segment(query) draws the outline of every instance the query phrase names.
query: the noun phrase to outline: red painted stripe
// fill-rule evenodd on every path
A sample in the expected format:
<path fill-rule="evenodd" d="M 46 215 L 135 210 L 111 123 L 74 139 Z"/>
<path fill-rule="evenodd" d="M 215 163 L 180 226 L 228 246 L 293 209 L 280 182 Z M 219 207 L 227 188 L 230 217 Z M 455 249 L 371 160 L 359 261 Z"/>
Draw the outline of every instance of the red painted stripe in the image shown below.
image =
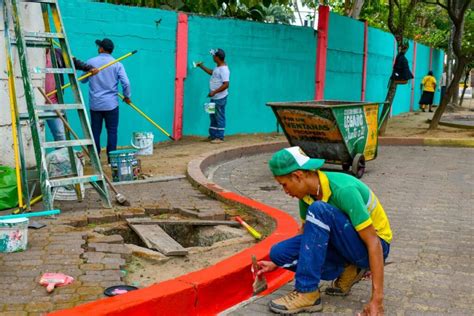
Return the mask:
<path fill-rule="evenodd" d="M 362 78 L 361 98 L 361 102 L 365 100 L 366 87 L 367 71 L 368 48 L 368 23 L 366 20 L 364 23 L 364 36 L 363 57 Z"/>
<path fill-rule="evenodd" d="M 414 77 L 411 83 L 411 96 L 410 107 L 410 111 L 411 113 L 414 109 L 414 98 L 415 90 L 416 72 L 416 68 L 417 48 L 417 42 L 413 41 L 413 55 L 412 68 L 412 72 L 415 78 Z"/>
<path fill-rule="evenodd" d="M 239 203 L 258 210 L 270 216 L 275 221 L 276 227 L 272 234 L 254 246 L 243 251 L 212 266 L 174 279 L 156 284 L 148 288 L 142 289 L 115 297 L 105 299 L 82 305 L 72 309 L 55 312 L 50 315 L 58 316 L 111 315 L 115 316 L 136 315 L 214 315 L 252 297 L 253 278 L 250 269 L 251 255 L 255 255 L 258 260 L 267 259 L 271 246 L 296 234 L 298 230 L 298 225 L 294 219 L 285 212 L 231 192 L 215 192 L 227 200 Z M 259 295 L 265 295 L 275 290 L 292 279 L 294 274 L 282 269 L 278 269 L 266 275 L 269 289 Z"/>
<path fill-rule="evenodd" d="M 328 37 L 329 15 L 329 6 L 320 5 L 318 9 L 318 22 L 317 45 L 316 68 L 316 75 L 315 100 L 322 100 L 324 97 L 324 92 L 326 72 L 327 58 Z"/>
<path fill-rule="evenodd" d="M 183 13 L 178 13 L 178 19 L 176 37 L 176 61 L 175 92 L 174 114 L 173 129 L 173 135 L 174 139 L 178 140 L 182 138 L 183 122 L 184 93 L 184 81 L 187 75 L 187 54 L 188 32 L 188 16 Z"/>

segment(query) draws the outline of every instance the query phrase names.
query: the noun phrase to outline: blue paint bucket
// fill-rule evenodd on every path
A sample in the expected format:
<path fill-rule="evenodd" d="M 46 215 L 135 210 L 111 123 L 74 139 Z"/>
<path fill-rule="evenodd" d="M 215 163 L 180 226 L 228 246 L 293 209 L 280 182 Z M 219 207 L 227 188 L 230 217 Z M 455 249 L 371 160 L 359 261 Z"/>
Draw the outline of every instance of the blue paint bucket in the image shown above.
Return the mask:
<path fill-rule="evenodd" d="M 136 154 L 137 150 L 131 149 L 127 149 L 123 150 L 119 150 L 113 151 L 109 153 L 110 161 L 112 172 L 112 182 L 128 181 L 137 180 L 139 173 L 139 169 L 138 162 L 136 158 Z"/>

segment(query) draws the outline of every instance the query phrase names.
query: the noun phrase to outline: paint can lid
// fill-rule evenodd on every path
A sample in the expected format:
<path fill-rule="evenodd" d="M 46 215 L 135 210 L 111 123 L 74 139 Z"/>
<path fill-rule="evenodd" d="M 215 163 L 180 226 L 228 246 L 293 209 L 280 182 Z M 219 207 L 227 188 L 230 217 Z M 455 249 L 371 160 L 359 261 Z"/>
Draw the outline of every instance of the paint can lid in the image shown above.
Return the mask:
<path fill-rule="evenodd" d="M 138 288 L 134 286 L 124 285 L 116 285 L 118 286 L 113 286 L 109 287 L 104 290 L 104 295 L 109 296 L 109 297 L 127 293 L 131 291 L 137 290 Z"/>
<path fill-rule="evenodd" d="M 20 224 L 25 223 L 25 224 L 29 222 L 29 219 L 25 217 L 22 217 L 20 218 L 4 219 L 0 220 L 0 227 L 12 227 L 17 225 L 15 224 Z"/>

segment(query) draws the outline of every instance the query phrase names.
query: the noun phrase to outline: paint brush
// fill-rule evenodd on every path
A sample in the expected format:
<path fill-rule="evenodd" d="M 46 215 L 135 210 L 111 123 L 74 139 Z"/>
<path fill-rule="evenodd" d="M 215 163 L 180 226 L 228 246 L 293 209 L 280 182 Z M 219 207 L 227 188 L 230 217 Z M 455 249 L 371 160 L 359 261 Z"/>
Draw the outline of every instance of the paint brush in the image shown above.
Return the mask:
<path fill-rule="evenodd" d="M 256 295 L 262 292 L 268 288 L 267 282 L 264 276 L 262 275 L 259 276 L 257 273 L 260 269 L 259 264 L 258 266 L 257 260 L 255 255 L 252 255 L 252 267 L 251 269 L 254 277 L 253 288 L 253 295 Z"/>
<path fill-rule="evenodd" d="M 239 216 L 235 216 L 235 220 L 240 223 L 243 227 L 247 229 L 247 230 L 255 239 L 260 240 L 262 237 L 262 235 L 247 223 Z"/>

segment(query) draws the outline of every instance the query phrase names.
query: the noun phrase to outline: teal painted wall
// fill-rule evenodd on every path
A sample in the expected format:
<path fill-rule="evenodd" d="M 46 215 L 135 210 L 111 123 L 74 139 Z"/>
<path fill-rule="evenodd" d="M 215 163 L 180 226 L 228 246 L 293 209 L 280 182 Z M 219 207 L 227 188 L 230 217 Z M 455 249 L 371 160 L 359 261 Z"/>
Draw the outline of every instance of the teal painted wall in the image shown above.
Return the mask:
<path fill-rule="evenodd" d="M 95 40 L 106 37 L 112 39 L 116 47 L 112 55 L 117 58 L 133 50 L 138 50 L 137 54 L 122 61 L 131 83 L 132 101 L 155 121 L 165 129 L 171 132 L 174 112 L 175 43 L 177 16 L 176 12 L 143 8 L 131 7 L 76 0 L 60 0 L 60 7 L 72 52 L 78 58 L 84 61 L 97 55 Z M 153 131 L 156 141 L 168 139 L 126 104 L 121 101 L 120 106 L 119 139 L 119 145 L 128 145 L 133 131 Z M 88 105 L 88 88 L 86 84 L 81 84 L 83 95 Z M 104 127 L 101 143 L 105 145 L 106 138 Z M 77 120 L 73 119 L 73 123 L 77 125 Z M 155 23 L 161 19 L 160 24 Z"/>
<path fill-rule="evenodd" d="M 389 34 L 378 29 L 368 27 L 368 46 L 367 69 L 366 92 L 366 101 L 377 101 L 384 100 L 386 96 L 389 79 L 391 74 L 394 57 L 394 50 L 395 50 L 393 37 Z"/>
<path fill-rule="evenodd" d="M 361 96 L 363 51 L 363 42 L 364 26 L 361 22 L 331 12 L 329 20 L 328 43 L 326 76 L 325 91 L 325 99 L 341 100 L 348 101 L 360 100 Z"/>
<path fill-rule="evenodd" d="M 325 98 L 336 100 L 360 100 L 361 94 L 363 50 L 364 23 L 331 12 L 329 22 L 326 83 L 325 88 Z M 391 34 L 369 26 L 368 31 L 368 46 L 366 92 L 366 101 L 381 101 L 385 99 L 394 59 L 396 55 L 396 44 Z M 417 53 L 416 68 L 413 72 L 413 41 L 410 41 L 410 47 L 406 55 L 415 78 L 413 105 L 414 109 L 418 109 L 418 102 L 421 95 L 420 84 L 422 79 L 430 69 L 429 64 L 430 48 L 420 44 L 417 45 Z M 392 109 L 392 116 L 410 111 L 412 85 L 411 81 L 404 85 L 398 85 Z M 444 55 L 442 51 L 433 50 L 433 65 L 432 69 L 438 81 L 440 77 L 442 69 Z M 435 96 L 435 105 L 439 99 L 439 90 Z"/>
<path fill-rule="evenodd" d="M 316 34 L 312 29 L 283 25 L 274 25 L 230 19 L 222 19 L 190 15 L 188 21 L 188 74 L 185 82 L 184 135 L 208 135 L 209 117 L 203 110 L 203 103 L 208 102 L 209 82 L 210 76 L 198 68 L 192 69 L 192 61 L 204 61 L 207 67 L 212 69 L 215 65 L 208 51 L 213 48 L 222 48 L 226 53 L 226 61 L 230 70 L 230 85 L 226 113 L 227 121 L 226 134 L 265 132 L 276 131 L 276 121 L 272 111 L 264 104 L 271 101 L 306 100 L 314 98 L 316 47 Z"/>
<path fill-rule="evenodd" d="M 188 21 L 188 72 L 185 83 L 183 135 L 207 135 L 209 123 L 208 115 L 203 111 L 203 105 L 207 100 L 209 76 L 199 69 L 192 68 L 192 61 L 204 61 L 208 67 L 214 66 L 208 51 L 212 48 L 224 48 L 231 74 L 227 113 L 227 134 L 265 132 L 276 131 L 276 121 L 272 112 L 264 103 L 272 101 L 307 100 L 314 98 L 316 50 L 316 33 L 310 28 L 268 24 L 245 21 L 190 15 Z M 84 61 L 96 55 L 95 39 L 109 37 L 116 43 L 115 58 L 137 48 L 138 54 L 123 61 L 131 82 L 133 102 L 170 133 L 171 132 L 174 112 L 174 98 L 176 34 L 177 13 L 170 11 L 113 5 L 81 0 L 60 0 L 61 9 L 73 54 Z M 325 99 L 360 100 L 362 80 L 363 34 L 363 23 L 331 13 L 329 22 L 327 68 Z M 373 28 L 369 28 L 366 101 L 380 101 L 384 100 L 395 54 L 393 35 Z M 130 108 L 122 102 L 121 107 L 119 131 L 119 145 L 128 145 L 133 131 L 154 131 L 156 142 L 168 139 Z M 423 76 L 428 72 L 429 48 L 418 44 L 414 105 L 416 110 L 420 94 L 419 84 Z M 393 115 L 410 111 L 411 83 L 398 87 L 392 111 Z M 438 80 L 441 74 L 444 55 L 442 51 L 433 50 L 433 70 Z M 406 55 L 411 67 L 413 56 L 413 43 Z M 81 86 L 87 104 L 88 94 L 88 85 Z M 77 126 L 77 119 L 72 118 L 73 124 Z M 105 145 L 105 129 L 102 140 Z M 437 91 L 435 102 L 440 98 Z"/>

